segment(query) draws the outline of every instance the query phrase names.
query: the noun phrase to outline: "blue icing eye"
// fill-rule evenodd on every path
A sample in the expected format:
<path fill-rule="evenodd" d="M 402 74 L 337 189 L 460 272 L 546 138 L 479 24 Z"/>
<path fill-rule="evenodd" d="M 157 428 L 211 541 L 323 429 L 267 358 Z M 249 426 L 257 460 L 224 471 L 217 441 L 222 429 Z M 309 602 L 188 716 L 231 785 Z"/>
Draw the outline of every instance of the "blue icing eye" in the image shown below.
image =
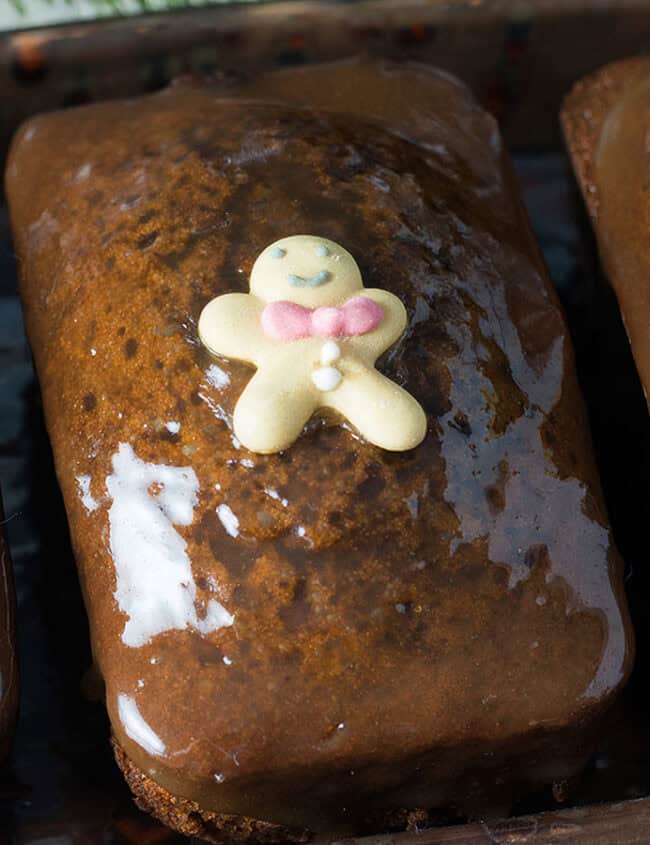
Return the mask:
<path fill-rule="evenodd" d="M 318 257 L 326 257 L 330 255 L 330 251 L 327 245 L 323 244 L 318 244 L 315 249 L 315 252 Z"/>
<path fill-rule="evenodd" d="M 279 246 L 275 246 L 271 251 L 271 255 L 273 258 L 280 259 L 286 256 L 286 250 Z"/>

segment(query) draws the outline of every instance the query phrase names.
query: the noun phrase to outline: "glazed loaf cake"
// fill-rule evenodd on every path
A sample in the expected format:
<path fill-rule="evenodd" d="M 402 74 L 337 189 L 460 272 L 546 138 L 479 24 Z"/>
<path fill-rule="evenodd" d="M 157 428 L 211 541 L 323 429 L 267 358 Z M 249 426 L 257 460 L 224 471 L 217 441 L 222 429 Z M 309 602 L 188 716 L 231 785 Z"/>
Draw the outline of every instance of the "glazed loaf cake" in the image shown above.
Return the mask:
<path fill-rule="evenodd" d="M 349 832 L 389 811 L 455 805 L 464 810 L 500 805 L 518 789 L 563 781 L 577 774 L 589 756 L 604 713 L 627 676 L 632 653 L 619 558 L 609 532 L 565 324 L 520 204 L 497 128 L 461 84 L 436 70 L 360 62 L 294 71 L 227 91 L 181 83 L 160 94 L 36 117 L 16 136 L 6 174 L 27 323 L 90 620 L 94 654 L 103 677 L 119 762 L 140 804 L 174 827 L 212 840 L 297 841 L 315 832 Z"/>
<path fill-rule="evenodd" d="M 650 260 L 648 256 L 647 237 L 650 214 L 647 186 L 647 174 L 650 161 L 650 58 L 638 58 L 615 63 L 580 81 L 566 99 L 562 113 L 562 124 L 575 171 L 593 223 L 604 268 L 616 294 L 647 401 L 650 391 L 650 335 L 647 328 L 650 314 Z"/>
<path fill-rule="evenodd" d="M 4 518 L 1 499 L 0 502 L 0 764 L 7 756 L 11 746 L 18 702 L 18 679 L 15 636 L 15 602 L 12 567 L 3 528 Z"/>

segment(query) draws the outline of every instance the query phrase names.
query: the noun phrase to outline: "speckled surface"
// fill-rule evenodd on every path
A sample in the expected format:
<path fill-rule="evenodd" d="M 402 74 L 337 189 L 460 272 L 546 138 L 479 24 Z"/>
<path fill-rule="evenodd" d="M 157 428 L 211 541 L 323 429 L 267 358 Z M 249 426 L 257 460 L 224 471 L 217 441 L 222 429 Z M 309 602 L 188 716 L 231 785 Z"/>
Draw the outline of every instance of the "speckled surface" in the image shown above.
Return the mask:
<path fill-rule="evenodd" d="M 0 214 L 0 313 L 7 341 L 0 349 L 4 379 L 0 400 L 2 430 L 20 433 L 0 438 L 0 454 L 6 477 L 11 466 L 14 482 L 6 497 L 8 524 L 18 583 L 22 695 L 18 735 L 10 765 L 0 783 L 0 820 L 13 845 L 34 845 L 49 837 L 64 845 L 139 845 L 152 841 L 172 845 L 189 840 L 160 828 L 152 818 L 136 811 L 111 756 L 102 704 L 86 700 L 79 684 L 90 659 L 79 590 L 66 538 L 66 530 L 40 424 L 41 410 L 31 387 L 33 376 L 17 305 L 13 260 L 5 216 Z M 645 489 L 644 447 L 649 441 L 646 403 L 636 381 L 628 345 L 609 294 L 597 284 L 587 232 L 579 230 L 564 159 L 560 156 L 521 156 L 516 163 L 526 203 L 554 280 L 560 290 L 577 344 L 579 376 L 590 405 L 591 419 L 611 513 L 627 566 L 627 575 L 639 644 L 637 670 L 592 762 L 569 801 L 579 805 L 646 795 L 650 789 L 650 739 L 647 735 L 646 642 L 645 526 L 648 510 L 637 491 Z M 533 812 L 557 806 L 551 796 L 545 792 L 516 803 L 515 812 Z M 416 822 L 420 828 L 437 819 L 423 814 Z"/>
<path fill-rule="evenodd" d="M 209 164 L 227 153 L 243 125 L 263 135 L 278 117 L 265 107 L 219 106 L 221 132 L 182 140 L 183 121 L 208 100 L 200 90 L 164 95 L 131 109 L 102 112 L 112 129 L 112 154 L 103 153 L 101 124 L 90 118 L 91 151 L 75 131 L 58 147 L 48 145 L 51 180 L 46 194 L 23 172 L 14 197 L 17 231 L 28 233 L 31 257 L 25 267 L 28 315 L 93 623 L 96 652 L 113 697 L 143 677 L 153 691 L 138 699 L 149 723 L 164 733 L 166 748 L 184 740 L 201 713 L 201 741 L 185 756 L 179 781 L 214 764 L 208 732 L 260 741 L 259 727 L 269 717 L 255 685 L 285 677 L 269 657 L 286 642 L 309 654 L 302 645 L 321 633 L 338 646 L 296 693 L 284 684 L 286 726 L 272 723 L 271 744 L 265 737 L 257 753 L 277 747 L 303 760 L 308 740 L 328 724 L 349 726 L 336 748 L 325 735 L 316 748 L 325 767 L 371 760 L 367 782 L 376 788 L 385 762 L 401 755 L 400 774 L 431 766 L 426 750 L 454 739 L 454 750 L 433 777 L 459 789 L 452 758 L 474 764 L 480 751 L 508 760 L 511 777 L 524 781 L 531 776 L 528 754 L 542 754 L 550 766 L 541 779 L 561 777 L 580 767 L 590 744 L 589 717 L 596 717 L 624 675 L 625 642 L 615 597 L 619 590 L 562 320 L 497 154 L 480 174 L 435 150 L 424 166 L 407 142 L 353 122 L 284 112 L 289 132 L 276 153 L 297 162 L 291 189 L 308 193 L 292 208 L 291 225 L 302 224 L 306 213 L 332 228 L 323 233 L 345 241 L 345 232 L 368 275 L 403 296 L 413 318 L 426 309 L 426 322 L 413 319 L 412 332 L 385 363 L 426 406 L 433 422 L 429 439 L 401 468 L 336 427 L 315 426 L 290 460 L 262 460 L 289 505 L 272 522 L 257 519 L 263 501 L 260 489 L 242 480 L 254 474 L 240 459 L 223 420 L 213 418 L 216 405 L 228 415 L 233 399 L 214 397 L 212 410 L 207 402 L 174 404 L 186 391 L 188 400 L 210 363 L 192 340 L 196 309 L 210 295 L 233 285 L 282 224 L 242 188 L 231 215 L 252 214 L 249 239 L 233 252 L 224 226 L 232 196 Z M 135 656 L 118 642 L 125 620 L 115 613 L 106 543 L 97 543 L 88 529 L 95 519 L 95 538 L 106 524 L 106 503 L 88 516 L 79 500 L 75 474 L 88 473 L 92 445 L 93 496 L 99 501 L 117 442 L 128 435 L 141 458 L 180 466 L 190 457 L 200 477 L 204 538 L 193 529 L 186 533 L 196 576 L 216 556 L 225 602 L 236 617 L 239 640 L 226 639 L 227 654 L 241 671 L 226 674 L 223 662 L 211 667 L 203 640 L 190 632 L 167 634 Z M 152 175 L 168 155 L 188 154 L 171 171 L 180 180 L 189 171 L 188 208 L 170 204 L 171 192 L 143 198 L 128 209 L 139 167 Z M 500 528 L 499 516 L 509 504 L 542 520 L 539 529 L 561 536 L 568 555 L 560 549 L 529 559 L 520 552 L 537 533 L 534 519 L 513 533 L 515 514 Z M 332 489 L 312 463 L 330 448 L 353 466 L 340 466 L 335 493 L 343 515 L 332 522 Z M 244 535 L 235 544 L 221 533 L 214 512 L 218 482 Z M 172 102 L 174 118 L 143 133 L 142 110 Z M 263 185 L 274 201 L 282 202 L 287 170 L 275 164 L 267 171 L 274 181 Z M 306 620 L 286 612 L 294 609 L 298 568 L 311 606 Z M 219 723 L 206 722 L 200 696 L 219 691 Z M 155 421 L 183 412 L 180 438 L 169 438 Z M 514 473 L 539 474 L 535 491 L 508 489 Z M 332 713 L 318 681 L 327 677 L 344 712 Z M 337 626 L 314 609 L 313 593 L 322 590 Z M 399 257 L 385 241 L 405 214 Z M 304 170 L 323 180 L 325 196 L 310 197 Z M 21 155 L 39 157 L 38 132 L 14 159 L 20 174 Z M 247 673 L 242 643 L 253 642 L 257 674 Z M 350 690 L 340 655 L 358 655 Z M 93 203 L 110 168 L 110 204 Z M 364 176 L 393 179 L 391 198 Z M 336 220 L 326 199 L 344 189 L 349 202 L 338 203 Z M 255 172 L 256 160 L 238 163 L 244 186 Z M 128 754 L 147 769 L 153 762 L 125 741 Z M 140 152 L 135 156 L 129 112 L 137 118 Z M 359 608 L 380 608 L 375 622 L 364 625 Z M 456 166 L 463 175 L 464 194 L 447 179 Z M 250 692 L 230 707 L 229 684 Z M 121 402 L 130 414 L 125 423 L 109 418 Z M 236 387 L 245 370 L 223 365 Z M 258 720 L 242 734 L 241 716 L 253 712 Z M 570 512 L 577 537 L 557 525 Z M 209 650 L 223 649 L 221 639 L 236 632 L 218 631 Z M 503 458 L 514 472 L 491 477 Z M 446 239 L 457 248 L 443 253 L 433 238 Z M 488 408 L 477 405 L 481 390 L 494 397 Z M 48 328 L 42 316 L 42 294 L 48 290 Z M 125 162 L 121 167 L 115 139 L 124 138 Z M 144 663 L 163 657 L 163 668 L 157 673 Z M 248 773 L 260 773 L 254 754 L 247 759 Z M 364 557 L 372 568 L 361 579 L 357 568 Z M 410 172 L 418 172 L 423 195 L 414 190 Z M 379 658 L 371 665 L 358 656 L 368 650 Z M 372 718 L 381 689 L 382 720 Z M 17 194 L 30 188 L 31 202 L 23 204 Z M 490 477 L 469 484 L 474 469 Z M 63 118 L 47 119 L 65 135 Z M 542 431 L 545 448 L 531 448 Z M 381 738 L 381 752 L 364 758 Z M 609 554 L 615 589 L 607 581 Z M 494 758 L 487 762 L 490 780 L 495 776 Z M 465 379 L 481 372 L 484 385 Z M 383 799 L 397 784 L 384 782 Z M 444 197 L 438 207 L 421 199 Z M 165 209 L 157 222 L 147 211 Z M 17 242 L 27 258 L 27 237 Z M 164 145 L 166 131 L 179 143 Z"/>
<path fill-rule="evenodd" d="M 14 845 L 43 845 L 43 841 L 66 845 L 143 845 L 146 841 L 173 845 L 190 841 L 166 829 L 134 807 L 129 791 L 114 763 L 108 740 L 109 730 L 103 705 L 91 696 L 85 676 L 90 663 L 88 633 L 63 510 L 43 426 L 41 405 L 35 386 L 33 368 L 25 336 L 16 285 L 15 264 L 6 211 L 2 207 L 0 217 L 0 463 L 5 511 L 4 530 L 10 545 L 14 566 L 18 604 L 17 623 L 20 675 L 20 697 L 17 730 L 11 756 L 0 769 L 0 841 Z"/>

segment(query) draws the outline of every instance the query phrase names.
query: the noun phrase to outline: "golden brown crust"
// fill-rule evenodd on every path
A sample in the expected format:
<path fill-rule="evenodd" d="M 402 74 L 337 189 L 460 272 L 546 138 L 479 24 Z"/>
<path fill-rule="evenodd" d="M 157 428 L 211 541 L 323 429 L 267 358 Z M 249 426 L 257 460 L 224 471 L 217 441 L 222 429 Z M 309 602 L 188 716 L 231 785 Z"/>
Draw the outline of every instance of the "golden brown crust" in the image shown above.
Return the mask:
<path fill-rule="evenodd" d="M 607 115 L 624 88 L 647 74 L 650 68 L 650 58 L 636 57 L 607 65 L 577 82 L 564 100 L 560 118 L 563 131 L 575 173 L 591 217 L 595 220 L 598 214 L 599 204 L 598 190 L 594 176 L 594 158 L 602 129 Z"/>
<path fill-rule="evenodd" d="M 278 843 L 306 843 L 312 838 L 308 829 L 300 830 L 240 816 L 210 812 L 202 808 L 196 802 L 173 795 L 144 774 L 128 757 L 114 737 L 112 743 L 115 758 L 133 794 L 136 805 L 142 810 L 149 813 L 172 829 L 186 836 L 194 836 L 216 845 L 274 845 Z"/>

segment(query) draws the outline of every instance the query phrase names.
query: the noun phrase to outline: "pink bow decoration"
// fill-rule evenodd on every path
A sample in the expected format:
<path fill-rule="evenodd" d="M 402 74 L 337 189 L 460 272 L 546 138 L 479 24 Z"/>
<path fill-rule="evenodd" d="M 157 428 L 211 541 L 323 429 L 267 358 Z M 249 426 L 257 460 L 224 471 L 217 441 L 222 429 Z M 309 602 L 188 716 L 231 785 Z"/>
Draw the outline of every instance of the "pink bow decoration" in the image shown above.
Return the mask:
<path fill-rule="evenodd" d="M 383 309 L 378 303 L 366 297 L 354 297 L 340 307 L 320 307 L 313 310 L 289 301 L 279 301 L 268 304 L 264 309 L 261 316 L 261 322 L 264 333 L 269 337 L 278 341 L 289 341 L 307 337 L 334 337 L 362 335 L 372 331 L 382 321 Z"/>

